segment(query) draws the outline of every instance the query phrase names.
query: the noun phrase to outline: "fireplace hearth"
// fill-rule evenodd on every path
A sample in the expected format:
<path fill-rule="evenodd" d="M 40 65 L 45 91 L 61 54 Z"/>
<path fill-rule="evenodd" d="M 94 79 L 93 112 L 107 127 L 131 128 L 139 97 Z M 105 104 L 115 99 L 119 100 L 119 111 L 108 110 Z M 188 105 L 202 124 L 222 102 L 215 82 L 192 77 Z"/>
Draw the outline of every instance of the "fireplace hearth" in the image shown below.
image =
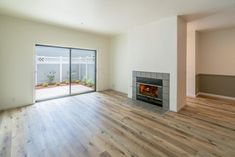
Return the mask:
<path fill-rule="evenodd" d="M 132 81 L 133 79 L 132 86 L 132 100 L 137 100 L 140 104 L 142 101 L 142 106 L 149 106 L 146 104 L 152 104 L 152 105 L 157 107 L 165 111 L 169 110 L 169 87 L 170 75 L 167 73 L 148 72 L 138 71 L 133 71 L 132 76 Z"/>

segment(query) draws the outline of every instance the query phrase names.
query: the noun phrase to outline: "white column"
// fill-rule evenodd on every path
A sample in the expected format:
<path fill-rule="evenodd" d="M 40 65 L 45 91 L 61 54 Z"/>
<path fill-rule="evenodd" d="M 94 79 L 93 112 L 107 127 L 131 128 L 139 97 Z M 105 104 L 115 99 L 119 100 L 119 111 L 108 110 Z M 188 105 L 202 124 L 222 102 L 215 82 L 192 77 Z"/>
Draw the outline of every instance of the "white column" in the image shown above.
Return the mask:
<path fill-rule="evenodd" d="M 63 59 L 61 55 L 60 58 L 60 62 L 59 60 L 60 64 L 60 82 L 62 82 L 62 73 L 63 75 L 62 71 Z"/>

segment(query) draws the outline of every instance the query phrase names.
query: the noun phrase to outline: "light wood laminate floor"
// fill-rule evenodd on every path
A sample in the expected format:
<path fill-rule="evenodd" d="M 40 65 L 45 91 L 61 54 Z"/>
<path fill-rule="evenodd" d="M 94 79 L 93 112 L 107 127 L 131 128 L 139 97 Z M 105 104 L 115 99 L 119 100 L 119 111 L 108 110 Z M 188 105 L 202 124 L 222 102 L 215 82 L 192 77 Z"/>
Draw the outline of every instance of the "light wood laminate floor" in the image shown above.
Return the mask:
<path fill-rule="evenodd" d="M 168 112 L 163 115 L 145 110 L 135 106 L 127 104 L 127 96 L 113 91 L 105 91 L 64 98 L 41 102 L 34 105 L 6 111 L 0 112 L 0 157 L 85 157 L 165 157 L 185 157 L 189 156 L 204 157 L 219 157 L 217 156 L 231 157 L 235 157 L 235 104 L 221 101 L 202 98 L 195 99 L 191 98 L 187 98 L 187 106 L 178 113 Z"/>

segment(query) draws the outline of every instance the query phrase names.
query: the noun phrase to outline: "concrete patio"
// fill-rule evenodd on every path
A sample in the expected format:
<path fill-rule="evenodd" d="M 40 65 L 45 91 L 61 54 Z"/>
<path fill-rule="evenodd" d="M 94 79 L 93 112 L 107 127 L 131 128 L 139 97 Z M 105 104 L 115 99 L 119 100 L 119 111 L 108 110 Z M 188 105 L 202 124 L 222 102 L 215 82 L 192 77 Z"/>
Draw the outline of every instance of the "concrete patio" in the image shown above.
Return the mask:
<path fill-rule="evenodd" d="M 69 85 L 65 86 L 62 86 L 52 87 L 40 89 L 36 89 L 36 100 L 40 100 L 52 98 L 57 97 L 68 95 L 69 95 Z M 72 85 L 71 88 L 71 94 L 83 93 L 85 92 L 94 91 L 94 89 L 90 87 L 88 87 L 81 85 Z"/>

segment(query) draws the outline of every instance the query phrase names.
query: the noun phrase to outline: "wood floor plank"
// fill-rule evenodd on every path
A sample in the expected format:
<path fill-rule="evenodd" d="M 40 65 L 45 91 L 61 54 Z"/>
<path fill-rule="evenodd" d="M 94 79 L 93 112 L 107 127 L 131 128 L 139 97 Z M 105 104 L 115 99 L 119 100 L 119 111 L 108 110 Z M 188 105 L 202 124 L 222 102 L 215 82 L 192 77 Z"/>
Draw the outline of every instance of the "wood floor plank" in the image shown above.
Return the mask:
<path fill-rule="evenodd" d="M 187 98 L 187 106 L 178 113 L 169 112 L 162 114 L 150 111 L 139 106 L 133 102 L 130 104 L 126 95 L 115 91 L 108 90 L 103 92 L 97 92 L 64 98 L 41 102 L 30 106 L 0 112 L 0 156 L 3 157 L 93 157 L 190 157 L 235 157 L 235 104 L 232 102 L 227 102 L 204 98 Z"/>

